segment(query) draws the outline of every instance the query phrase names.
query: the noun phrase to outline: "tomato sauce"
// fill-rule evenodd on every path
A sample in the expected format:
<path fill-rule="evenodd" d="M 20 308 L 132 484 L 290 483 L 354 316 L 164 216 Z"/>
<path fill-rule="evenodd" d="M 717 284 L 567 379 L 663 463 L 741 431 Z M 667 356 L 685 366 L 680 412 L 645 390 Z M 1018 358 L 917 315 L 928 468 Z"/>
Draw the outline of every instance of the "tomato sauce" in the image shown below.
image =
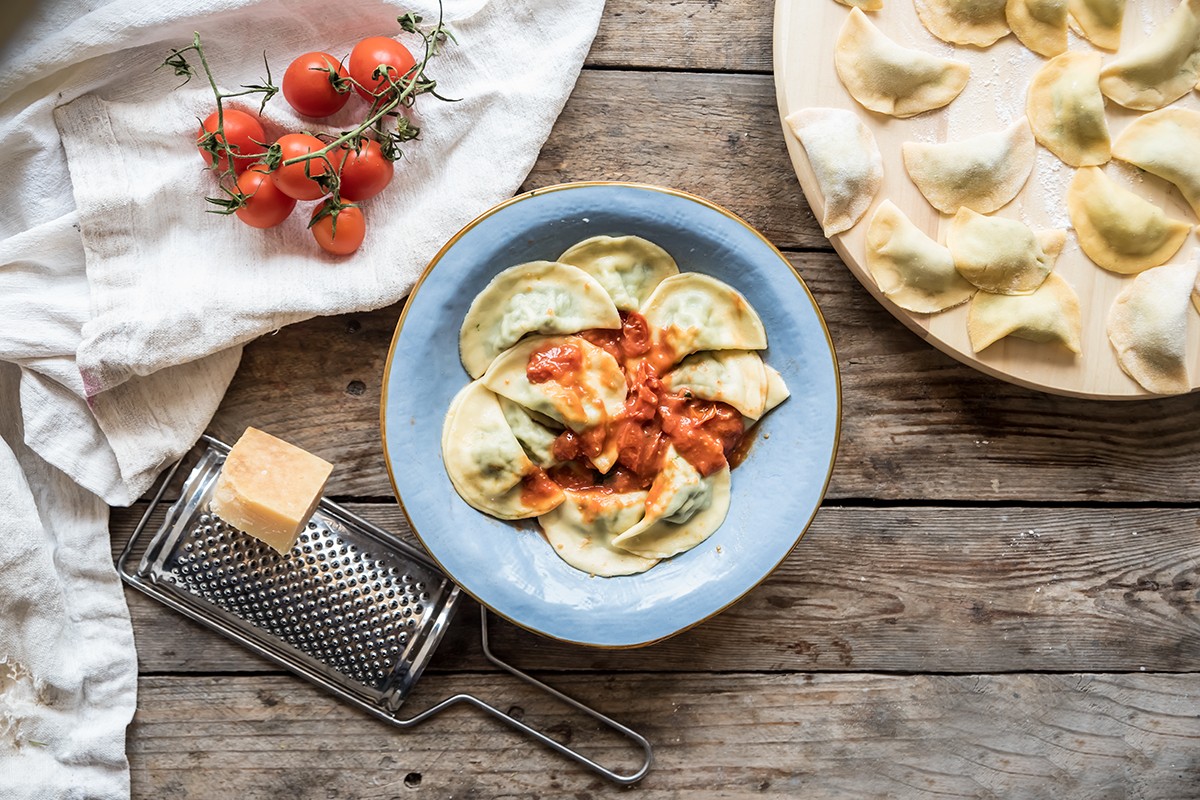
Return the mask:
<path fill-rule="evenodd" d="M 545 507 L 556 497 L 560 496 L 561 485 L 540 468 L 535 468 L 535 471 L 523 477 L 521 481 L 521 500 L 524 505 L 534 507 Z"/>
<path fill-rule="evenodd" d="M 661 468 L 669 445 L 706 477 L 728 464 L 734 467 L 745 431 L 740 413 L 725 403 L 701 400 L 667 392 L 659 378 L 676 360 L 664 336 L 654 337 L 645 318 L 635 312 L 621 312 L 622 326 L 619 330 L 586 330 L 578 336 L 611 354 L 624 371 L 628 393 L 621 414 L 606 423 L 580 432 L 565 430 L 554 442 L 553 455 L 564 463 L 549 470 L 547 479 L 572 490 L 618 493 L 648 489 Z M 583 359 L 581 348 L 562 343 L 534 353 L 528 362 L 527 375 L 532 383 L 554 380 L 567 385 L 577 385 Z M 604 476 L 592 466 L 590 459 L 615 448 L 617 464 Z"/>
<path fill-rule="evenodd" d="M 583 367 L 583 353 L 579 346 L 567 343 L 555 345 L 535 351 L 530 357 L 526 370 L 528 380 L 534 384 L 545 383 L 552 380 L 561 383 L 576 383 L 575 379 Z"/>

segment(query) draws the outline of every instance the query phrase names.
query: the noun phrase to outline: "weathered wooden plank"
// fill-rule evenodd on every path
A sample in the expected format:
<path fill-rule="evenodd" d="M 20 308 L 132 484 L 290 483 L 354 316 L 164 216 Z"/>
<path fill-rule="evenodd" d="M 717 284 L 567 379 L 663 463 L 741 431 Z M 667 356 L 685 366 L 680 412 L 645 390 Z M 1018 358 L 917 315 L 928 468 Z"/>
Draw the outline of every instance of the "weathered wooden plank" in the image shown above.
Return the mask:
<path fill-rule="evenodd" d="M 856 797 L 1101 798 L 1196 798 L 1200 789 L 1200 697 L 1196 675 L 1061 675 L 943 676 L 695 674 L 637 674 L 558 677 L 555 684 L 644 733 L 656 747 L 655 766 L 636 791 L 640 798 Z M 597 797 L 616 792 L 611 785 L 473 711 L 456 710 L 413 731 L 399 732 L 288 677 L 151 677 L 140 680 L 138 711 L 128 739 L 134 798 L 388 798 Z M 414 710 L 451 691 L 473 691 L 603 761 L 619 765 L 636 764 L 628 749 L 606 737 L 594 740 L 589 726 L 563 713 L 542 694 L 490 673 L 427 680 L 409 704 Z"/>
<path fill-rule="evenodd" d="M 796 253 L 789 256 L 821 304 L 837 350 L 843 383 L 843 434 L 828 497 L 934 501 L 1197 502 L 1200 498 L 1194 467 L 1200 459 L 1200 405 L 1190 396 L 1131 403 L 1105 403 L 1058 397 L 1016 387 L 979 374 L 926 345 L 873 301 L 833 253 Z M 329 491 L 336 496 L 373 497 L 392 496 L 379 441 L 378 414 L 382 374 L 399 306 L 369 313 L 317 319 L 289 327 L 247 345 L 241 367 L 210 428 L 215 434 L 231 441 L 249 424 L 268 429 L 337 463 Z M 440 425 L 441 411 L 431 410 L 430 424 Z"/>
<path fill-rule="evenodd" d="M 769 75 L 728 75 L 648 72 L 584 71 L 526 182 L 525 189 L 578 180 L 630 181 L 657 184 L 692 192 L 729 208 L 763 231 L 776 244 L 783 247 L 830 247 L 809 211 L 787 153 L 775 100 L 773 81 Z"/>
<path fill-rule="evenodd" d="M 775 574 L 725 614 L 662 644 L 633 651 L 600 651 L 553 643 L 495 620 L 492 633 L 497 651 L 530 668 L 559 670 L 658 671 L 880 671 L 978 673 L 1024 671 L 1191 671 L 1200 663 L 1200 515 L 1196 509 L 824 508 L 800 546 Z M 132 591 L 128 593 L 143 671 L 252 671 L 272 668 Z M 478 649 L 478 616 L 472 604 L 465 606 L 433 664 L 435 671 L 477 670 L 487 665 Z M 385 504 L 352 504 L 353 510 L 391 530 L 408 531 L 398 507 Z M 114 539 L 121 540 L 133 526 L 131 512 L 114 513 Z"/>
<path fill-rule="evenodd" d="M 586 62 L 590 66 L 645 67 L 694 70 L 770 71 L 772 55 L 771 39 L 773 4 L 762 0 L 675 0 L 663 3 L 647 3 L 636 0 L 612 0 L 607 3 L 596 38 Z"/>

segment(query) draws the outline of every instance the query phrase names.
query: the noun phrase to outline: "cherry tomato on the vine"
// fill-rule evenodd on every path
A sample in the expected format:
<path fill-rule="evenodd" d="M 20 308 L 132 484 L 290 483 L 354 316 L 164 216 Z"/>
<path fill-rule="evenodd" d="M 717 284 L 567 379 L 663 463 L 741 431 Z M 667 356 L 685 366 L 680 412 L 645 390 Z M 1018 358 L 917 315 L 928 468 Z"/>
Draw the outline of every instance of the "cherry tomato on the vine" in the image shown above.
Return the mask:
<path fill-rule="evenodd" d="M 357 250 L 364 240 L 365 234 L 365 220 L 361 209 L 355 206 L 343 206 L 339 209 L 332 209 L 328 201 L 319 206 L 313 213 L 313 220 L 310 224 L 310 229 L 318 245 L 329 253 L 337 255 L 347 255 Z M 325 215 L 317 219 L 322 213 L 328 211 Z"/>
<path fill-rule="evenodd" d="M 282 80 L 282 91 L 286 100 L 299 114 L 310 117 L 324 117 L 340 111 L 350 97 L 350 84 L 346 80 L 347 72 L 337 59 L 325 52 L 310 52 L 297 57 L 286 70 Z"/>
<path fill-rule="evenodd" d="M 327 192 L 314 178 L 327 173 L 331 167 L 324 157 L 315 158 L 288 165 L 282 163 L 290 159 L 320 150 L 325 146 L 323 142 L 310 134 L 292 133 L 280 137 L 276 142 L 280 147 L 282 160 L 280 165 L 271 175 L 276 186 L 285 194 L 298 200 L 314 200 L 324 196 Z M 333 154 L 330 159 L 337 156 Z"/>
<path fill-rule="evenodd" d="M 225 109 L 223 113 L 223 124 L 224 136 L 218 134 L 214 137 L 219 144 L 222 139 L 228 142 L 231 150 L 240 155 L 260 155 L 265 152 L 266 135 L 260 121 L 251 114 L 235 109 Z M 218 128 L 218 113 L 214 111 L 203 122 L 197 137 L 197 145 L 210 133 L 215 132 Z M 234 158 L 234 169 L 239 174 L 243 172 L 255 161 L 251 158 Z M 223 147 L 219 147 L 216 169 L 223 172 L 229 167 Z M 213 154 L 203 148 L 197 148 L 208 166 L 213 166 Z"/>
<path fill-rule="evenodd" d="M 394 171 L 394 163 L 384 157 L 380 144 L 373 140 L 365 140 L 357 150 L 351 149 L 341 150 L 339 195 L 345 200 L 356 201 L 366 200 L 380 193 L 392 179 Z"/>
<path fill-rule="evenodd" d="M 348 60 L 348 73 L 357 84 L 355 88 L 361 96 L 371 102 L 378 96 L 386 95 L 392 81 L 400 82 L 414 67 L 416 62 L 409 50 L 402 44 L 388 37 L 376 36 L 361 40 L 352 50 Z M 381 65 L 384 67 L 379 76 L 373 74 Z"/>
<path fill-rule="evenodd" d="M 265 165 L 258 164 L 245 171 L 237 180 L 238 191 L 246 197 L 245 204 L 235 212 L 236 216 L 248 225 L 257 228 L 268 228 L 279 224 L 290 215 L 297 201 L 280 191 L 271 179 Z"/>

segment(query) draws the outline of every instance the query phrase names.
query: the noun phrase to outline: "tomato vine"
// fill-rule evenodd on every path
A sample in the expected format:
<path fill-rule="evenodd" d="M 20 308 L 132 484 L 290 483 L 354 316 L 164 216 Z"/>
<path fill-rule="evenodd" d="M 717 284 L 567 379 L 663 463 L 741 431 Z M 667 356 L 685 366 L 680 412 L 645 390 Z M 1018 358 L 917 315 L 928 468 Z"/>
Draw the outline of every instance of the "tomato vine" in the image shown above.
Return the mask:
<path fill-rule="evenodd" d="M 414 58 L 405 46 L 387 37 L 372 37 L 359 43 L 379 42 L 401 54 L 399 61 L 375 55 L 379 51 L 366 48 L 367 67 L 355 66 L 365 58 L 352 53 L 349 75 L 341 63 L 331 63 L 324 53 L 310 53 L 297 59 L 289 69 L 322 70 L 336 93 L 347 94 L 352 88 L 370 101 L 365 115 L 348 131 L 291 133 L 268 143 L 256 118 L 246 123 L 247 112 L 225 107 L 228 100 L 261 95 L 258 114 L 280 90 L 272 81 L 270 67 L 264 51 L 265 80 L 256 84 L 242 84 L 237 91 L 222 91 L 211 69 L 200 34 L 195 32 L 190 45 L 172 50 L 162 63 L 187 83 L 199 73 L 191 62 L 196 60 L 214 95 L 215 111 L 202 125 L 195 143 L 209 167 L 215 173 L 222 196 L 206 198 L 212 213 L 262 220 L 286 217 L 289 212 L 247 211 L 264 180 L 239 180 L 239 176 L 253 165 L 256 172 L 266 173 L 283 194 L 299 200 L 322 199 L 321 205 L 308 225 L 310 229 L 324 219 L 332 223 L 331 235 L 336 236 L 338 218 L 344 209 L 353 209 L 357 218 L 360 214 L 358 198 L 347 188 L 353 200 L 343 200 L 340 193 L 342 167 L 349 162 L 360 170 L 385 161 L 371 185 L 379 192 L 393 176 L 390 165 L 403 157 L 405 144 L 418 138 L 421 132 L 406 113 L 420 95 L 428 94 L 440 100 L 454 102 L 438 92 L 438 83 L 426 70 L 447 43 L 457 41 L 445 23 L 440 3 L 438 19 L 432 26 L 425 26 L 422 16 L 410 12 L 396 18 L 402 31 L 420 38 L 420 58 Z M 286 154 L 280 140 L 299 137 L 315 143 L 298 149 L 294 141 Z M 297 66 L 302 58 L 321 56 L 318 66 Z M 317 241 L 332 252 L 342 252 L 328 248 L 320 235 Z M 290 93 L 285 74 L 285 97 Z M 306 111 L 293 102 L 300 114 Z M 256 187 L 249 194 L 243 187 Z"/>

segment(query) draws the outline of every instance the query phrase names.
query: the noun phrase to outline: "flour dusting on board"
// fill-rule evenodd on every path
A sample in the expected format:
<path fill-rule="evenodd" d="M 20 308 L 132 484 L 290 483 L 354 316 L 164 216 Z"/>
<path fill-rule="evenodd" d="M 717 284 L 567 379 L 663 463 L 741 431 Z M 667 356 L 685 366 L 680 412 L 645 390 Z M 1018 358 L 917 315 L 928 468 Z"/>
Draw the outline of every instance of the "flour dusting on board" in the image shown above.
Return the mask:
<path fill-rule="evenodd" d="M 1038 56 L 1014 41 L 1010 37 L 985 50 L 960 49 L 952 55 L 971 64 L 971 76 L 964 91 L 948 108 L 948 136 L 951 141 L 963 139 L 986 131 L 980 130 L 978 113 L 972 110 L 982 106 L 994 109 L 1000 128 L 1009 126 L 1025 113 L 1026 94 L 1029 79 L 1042 62 Z"/>
<path fill-rule="evenodd" d="M 1038 149 L 1034 169 L 1030 181 L 1035 184 L 1023 192 L 1019 214 L 1021 221 L 1036 229 L 1048 226 L 1057 229 L 1071 229 L 1071 224 L 1067 210 L 1066 199 L 1067 190 L 1075 171 L 1043 147 Z"/>

